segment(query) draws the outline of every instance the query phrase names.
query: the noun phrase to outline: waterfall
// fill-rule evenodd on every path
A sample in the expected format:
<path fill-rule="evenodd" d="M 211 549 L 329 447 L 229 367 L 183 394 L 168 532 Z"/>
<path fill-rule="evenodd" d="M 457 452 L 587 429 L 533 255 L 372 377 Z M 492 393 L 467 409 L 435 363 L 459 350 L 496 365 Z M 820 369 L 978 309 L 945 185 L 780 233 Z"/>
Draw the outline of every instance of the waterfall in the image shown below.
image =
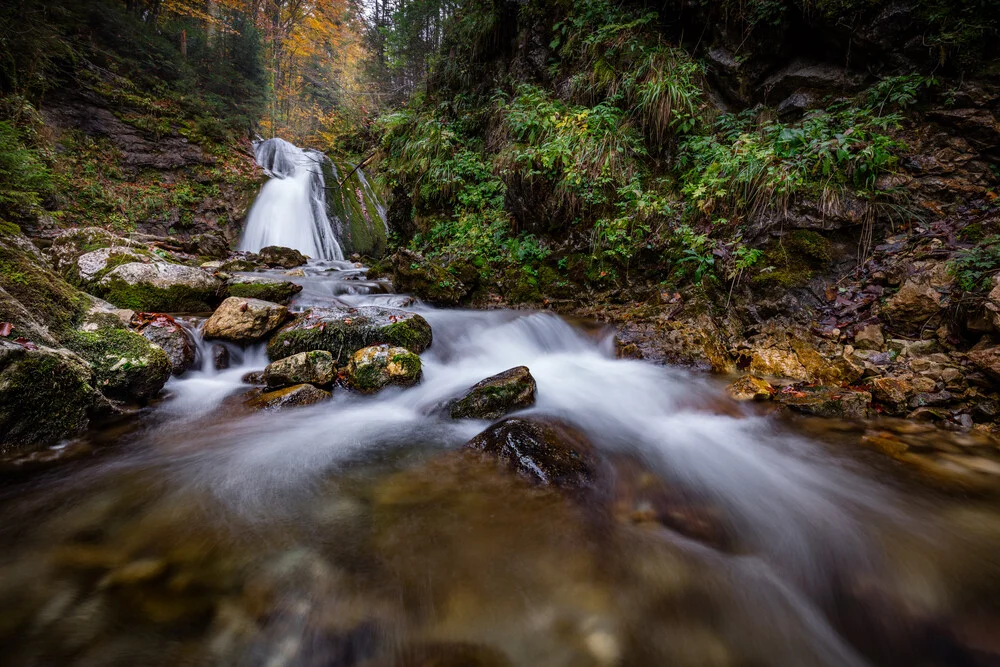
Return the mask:
<path fill-rule="evenodd" d="M 314 259 L 327 260 L 341 260 L 344 256 L 335 231 L 328 217 L 325 183 L 322 167 L 327 158 L 320 152 L 301 149 L 280 138 L 274 138 L 255 144 L 256 161 L 270 178 L 264 185 L 249 213 L 240 250 L 256 252 L 262 248 L 273 245 L 293 248 Z"/>

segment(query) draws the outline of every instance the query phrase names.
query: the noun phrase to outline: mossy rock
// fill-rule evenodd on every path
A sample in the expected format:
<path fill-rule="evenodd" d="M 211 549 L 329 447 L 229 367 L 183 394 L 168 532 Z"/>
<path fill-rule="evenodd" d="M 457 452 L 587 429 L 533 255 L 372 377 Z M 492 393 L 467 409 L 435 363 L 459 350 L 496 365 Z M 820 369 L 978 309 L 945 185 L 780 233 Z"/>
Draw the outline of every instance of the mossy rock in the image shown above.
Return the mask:
<path fill-rule="evenodd" d="M 330 161 L 324 159 L 322 167 L 325 182 L 328 188 L 327 195 L 327 215 L 331 221 L 340 220 L 342 227 L 340 243 L 346 257 L 354 253 L 380 258 L 386 252 L 387 242 L 386 226 L 381 217 L 376 214 L 382 203 L 373 198 L 372 193 L 364 188 L 354 188 L 349 183 L 344 191 L 337 187 L 339 180 Z M 363 207 L 354 194 L 360 191 L 364 200 Z"/>
<path fill-rule="evenodd" d="M 352 388 L 363 393 L 375 393 L 391 385 L 402 386 L 411 386 L 419 382 L 422 374 L 421 362 L 419 356 L 404 348 L 387 345 L 377 345 L 364 348 L 355 352 L 347 366 L 347 380 Z"/>
<path fill-rule="evenodd" d="M 0 452 L 6 453 L 33 449 L 53 444 L 64 438 L 78 434 L 87 428 L 92 411 L 103 400 L 91 385 L 92 372 L 89 366 L 70 352 L 43 348 L 32 350 L 12 342 L 0 339 Z"/>
<path fill-rule="evenodd" d="M 261 262 L 273 268 L 279 268 L 290 269 L 301 266 L 307 263 L 308 258 L 297 250 L 290 248 L 279 246 L 269 246 L 262 249 L 257 253 Z"/>
<path fill-rule="evenodd" d="M 114 268 L 90 288 L 91 292 L 117 306 L 145 312 L 203 312 L 211 310 L 222 300 L 224 285 L 221 280 L 201 269 L 162 262 L 158 263 L 128 263 Z"/>
<path fill-rule="evenodd" d="M 331 385 L 336 377 L 336 370 L 332 354 L 323 350 L 314 350 L 293 355 L 273 362 L 266 367 L 263 373 L 263 379 L 268 388 L 272 389 L 303 384 L 310 384 L 323 387 Z"/>
<path fill-rule="evenodd" d="M 336 361 L 346 360 L 358 350 L 372 345 L 385 344 L 405 348 L 414 353 L 420 353 L 429 347 L 432 341 L 432 332 L 430 326 L 424 318 L 417 314 L 397 309 L 372 306 L 363 306 L 355 308 L 314 309 L 307 311 L 279 330 L 271 339 L 268 345 L 268 355 L 273 360 L 312 350 L 325 350 L 331 353 Z"/>
<path fill-rule="evenodd" d="M 251 272 L 260 270 L 263 268 L 255 259 L 247 258 L 236 258 L 222 264 L 219 268 L 220 271 L 226 273 Z"/>
<path fill-rule="evenodd" d="M 302 286 L 290 281 L 284 281 L 261 276 L 237 276 L 227 280 L 227 291 L 229 295 L 234 297 L 258 299 L 286 305 L 290 303 L 297 294 L 303 290 Z"/>
<path fill-rule="evenodd" d="M 437 305 L 448 306 L 458 305 L 470 290 L 463 282 L 437 262 L 425 258 L 419 254 L 402 248 L 391 257 L 393 289 L 397 292 L 412 294 Z"/>
<path fill-rule="evenodd" d="M 169 378 L 172 367 L 171 360 L 161 348 L 152 344 L 141 335 L 126 329 L 107 328 L 96 331 L 77 331 L 63 337 L 64 344 L 93 366 L 95 386 L 110 398 L 129 401 L 146 401 L 156 396 Z"/>
<path fill-rule="evenodd" d="M 519 366 L 490 377 L 478 383 L 469 389 L 466 394 L 451 404 L 449 410 L 451 417 L 455 419 L 469 418 L 476 419 L 497 419 L 513 411 L 530 407 L 535 403 L 536 383 L 527 367 Z"/>

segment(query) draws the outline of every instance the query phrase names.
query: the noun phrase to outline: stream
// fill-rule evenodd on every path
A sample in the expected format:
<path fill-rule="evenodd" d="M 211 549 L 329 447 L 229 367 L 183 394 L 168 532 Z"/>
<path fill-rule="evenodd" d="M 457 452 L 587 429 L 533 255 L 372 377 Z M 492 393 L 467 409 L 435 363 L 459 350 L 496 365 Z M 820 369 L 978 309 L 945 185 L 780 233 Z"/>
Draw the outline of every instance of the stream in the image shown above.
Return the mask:
<path fill-rule="evenodd" d="M 990 640 L 1000 526 L 991 507 L 924 495 L 879 480 L 883 473 L 836 442 L 844 428 L 804 435 L 799 428 L 726 402 L 715 382 L 677 369 L 615 358 L 612 331 L 575 325 L 545 312 L 437 310 L 416 304 L 435 332 L 420 385 L 364 397 L 338 388 L 330 402 L 285 411 L 250 414 L 242 407 L 243 375 L 267 364 L 263 348 L 232 349 L 232 368 L 215 372 L 210 362 L 168 382 L 164 398 L 128 427 L 102 435 L 101 454 L 7 488 L 0 501 L 4 550 L 0 555 L 0 644 L 6 665 L 825 665 L 981 665 L 970 643 Z M 523 363 L 537 379 L 537 404 L 525 413 L 556 417 L 582 430 L 618 468 L 667 485 L 727 534 L 724 544 L 711 544 L 652 522 L 608 520 L 607 499 L 574 500 L 491 467 L 469 468 L 450 455 L 488 423 L 444 420 L 434 408 L 484 377 Z M 347 262 L 311 262 L 293 309 L 333 303 L 395 305 L 410 303 Z"/>

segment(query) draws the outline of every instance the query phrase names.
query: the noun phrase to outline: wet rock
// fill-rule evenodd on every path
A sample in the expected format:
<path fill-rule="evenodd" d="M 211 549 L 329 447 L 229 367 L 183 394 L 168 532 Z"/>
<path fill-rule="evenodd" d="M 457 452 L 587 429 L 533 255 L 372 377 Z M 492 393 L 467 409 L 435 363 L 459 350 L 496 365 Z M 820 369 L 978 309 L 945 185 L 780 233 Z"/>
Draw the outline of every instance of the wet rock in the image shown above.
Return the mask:
<path fill-rule="evenodd" d="M 265 410 L 278 410 L 290 407 L 305 406 L 314 404 L 329 399 L 331 395 L 330 392 L 320 389 L 310 384 L 302 384 L 263 393 L 248 400 L 243 404 L 249 409 L 254 411 Z"/>
<path fill-rule="evenodd" d="M 542 419 L 509 418 L 489 427 L 466 444 L 465 449 L 478 451 L 495 458 L 507 468 L 537 484 L 571 490 L 577 490 L 591 487 L 597 480 L 600 463 L 596 451 L 584 434 L 572 427 L 556 420 Z"/>
<path fill-rule="evenodd" d="M 264 268 L 259 259 L 257 255 L 250 255 L 243 257 L 238 257 L 225 262 L 219 267 L 219 271 L 226 273 L 251 272 Z"/>
<path fill-rule="evenodd" d="M 418 354 L 428 348 L 433 340 L 430 326 L 424 318 L 414 313 L 396 309 L 371 306 L 364 306 L 356 308 L 315 308 L 307 311 L 280 329 L 271 339 L 268 345 L 268 354 L 273 361 L 293 354 L 314 350 L 325 350 L 334 355 L 334 359 L 341 363 L 359 350 L 372 345 L 383 344 L 404 348 Z"/>
<path fill-rule="evenodd" d="M 215 344 L 211 346 L 211 352 L 213 363 L 213 367 L 217 370 L 227 370 L 230 366 L 230 352 L 226 346 L 219 344 Z"/>
<path fill-rule="evenodd" d="M 396 651 L 392 657 L 376 661 L 371 667 L 510 667 L 513 663 L 505 657 L 503 653 L 488 646 L 469 643 L 451 642 L 438 642 L 434 643 L 408 645 Z"/>
<path fill-rule="evenodd" d="M 290 269 L 301 266 L 307 263 L 308 258 L 297 250 L 279 246 L 269 246 L 262 249 L 257 253 L 261 262 L 272 268 L 279 268 Z"/>
<path fill-rule="evenodd" d="M 64 438 L 79 434 L 88 426 L 92 410 L 103 400 L 92 386 L 93 371 L 83 360 L 69 351 L 44 348 L 32 349 L 0 338 L 0 453 L 28 450 L 52 444 Z"/>
<path fill-rule="evenodd" d="M 458 278 L 447 271 L 442 265 L 419 254 L 402 248 L 391 257 L 393 289 L 398 292 L 411 293 L 432 303 L 447 306 L 457 305 L 469 290 Z"/>
<path fill-rule="evenodd" d="M 469 389 L 465 394 L 450 405 L 449 411 L 452 419 L 497 419 L 513 411 L 527 408 L 535 404 L 536 383 L 527 367 L 519 366 L 490 377 L 481 381 Z"/>
<path fill-rule="evenodd" d="M 905 324 L 922 325 L 941 310 L 941 294 L 928 284 L 909 279 L 903 285 L 898 292 L 889 299 L 883 309 L 883 314 L 892 321 Z"/>
<path fill-rule="evenodd" d="M 390 385 L 411 386 L 419 381 L 422 373 L 420 357 L 406 349 L 382 344 L 361 349 L 353 354 L 347 366 L 347 380 L 351 387 L 363 393 L 374 393 Z"/>
<path fill-rule="evenodd" d="M 735 400 L 740 401 L 756 401 L 769 400 L 772 396 L 775 390 L 766 380 L 752 375 L 744 375 L 726 388 L 726 392 Z"/>
<path fill-rule="evenodd" d="M 191 368 L 196 363 L 196 344 L 190 333 L 173 318 L 168 315 L 157 313 L 139 313 L 134 315 L 132 323 L 138 333 L 152 343 L 164 350 L 170 360 L 172 373 L 178 375 Z"/>
<path fill-rule="evenodd" d="M 885 343 L 885 340 L 880 326 L 876 324 L 868 324 L 859 329 L 854 338 L 854 344 L 856 348 L 864 350 L 881 350 Z"/>
<path fill-rule="evenodd" d="M 318 386 L 328 386 L 332 384 L 336 376 L 336 368 L 334 364 L 333 357 L 329 352 L 316 350 L 289 356 L 269 364 L 263 372 L 263 379 L 268 388 L 272 389 L 301 384 L 310 384 Z"/>
<path fill-rule="evenodd" d="M 872 379 L 870 383 L 871 391 L 874 399 L 891 410 L 897 412 L 905 408 L 908 398 L 913 392 L 911 378 L 900 376 L 886 376 Z"/>
<path fill-rule="evenodd" d="M 234 276 L 227 281 L 227 293 L 233 297 L 257 299 L 287 305 L 303 289 L 301 285 L 291 282 L 263 276 Z"/>
<path fill-rule="evenodd" d="M 259 386 L 263 386 L 266 384 L 263 371 L 252 371 L 242 375 L 241 381 L 245 384 Z"/>
<path fill-rule="evenodd" d="M 776 393 L 775 399 L 797 412 L 813 416 L 830 418 L 851 419 L 866 419 L 872 402 L 872 395 L 868 392 L 837 388 L 817 387 L 807 388 L 797 391 Z"/>
<path fill-rule="evenodd" d="M 288 316 L 288 308 L 282 305 L 253 298 L 229 297 L 221 304 L 204 324 L 203 331 L 206 339 L 219 339 L 241 344 L 247 344 L 262 340 L 284 323 Z"/>
<path fill-rule="evenodd" d="M 156 396 L 169 378 L 172 366 L 170 359 L 162 349 L 139 334 L 124 328 L 106 328 L 95 331 L 77 331 L 66 334 L 62 342 L 90 364 L 94 372 L 94 386 L 107 396 L 118 400 L 144 402 Z"/>
<path fill-rule="evenodd" d="M 146 263 L 132 262 L 115 267 L 90 288 L 95 294 L 117 306 L 145 312 L 204 312 L 210 310 L 219 302 L 223 287 L 222 281 L 206 271 L 198 268 L 162 262 Z"/>

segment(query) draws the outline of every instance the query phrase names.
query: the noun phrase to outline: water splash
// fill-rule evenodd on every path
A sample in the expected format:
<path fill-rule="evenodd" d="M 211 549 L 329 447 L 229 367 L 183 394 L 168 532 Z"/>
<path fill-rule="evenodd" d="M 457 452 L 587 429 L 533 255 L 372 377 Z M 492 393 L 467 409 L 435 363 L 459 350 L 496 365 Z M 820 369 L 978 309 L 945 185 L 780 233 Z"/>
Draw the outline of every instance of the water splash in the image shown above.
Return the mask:
<path fill-rule="evenodd" d="M 301 149 L 278 137 L 255 144 L 255 153 L 257 161 L 271 179 L 264 185 L 248 216 L 246 228 L 240 246 L 241 250 L 254 252 L 271 245 L 293 248 L 314 259 L 327 260 L 342 260 L 344 256 L 334 228 L 327 215 L 326 186 L 323 171 L 325 156 L 318 152 Z"/>

